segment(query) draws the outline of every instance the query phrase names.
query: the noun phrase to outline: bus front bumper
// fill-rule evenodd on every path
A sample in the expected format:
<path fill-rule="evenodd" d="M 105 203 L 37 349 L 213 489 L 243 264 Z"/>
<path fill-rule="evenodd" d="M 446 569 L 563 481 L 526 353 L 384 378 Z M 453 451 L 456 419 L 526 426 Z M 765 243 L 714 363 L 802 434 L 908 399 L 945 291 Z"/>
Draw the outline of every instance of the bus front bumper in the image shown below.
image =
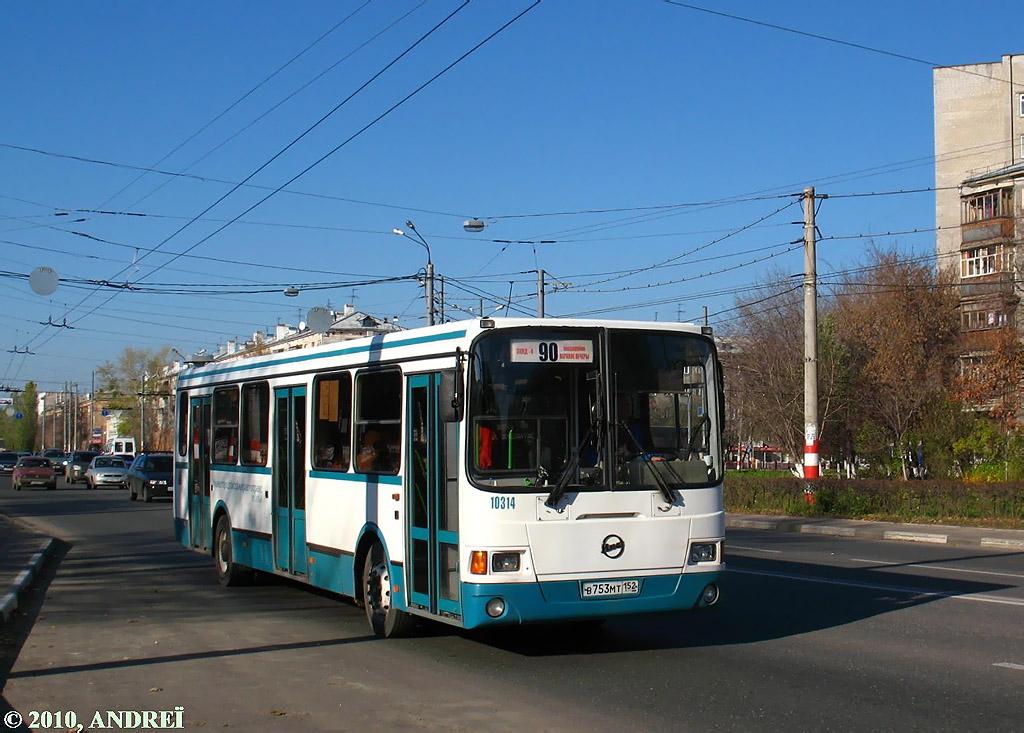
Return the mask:
<path fill-rule="evenodd" d="M 714 604 L 705 602 L 703 595 L 709 584 L 719 588 L 722 571 L 640 577 L 640 593 L 629 597 L 583 598 L 582 581 L 575 580 L 532 583 L 462 583 L 462 601 L 463 625 L 466 629 L 495 625 L 511 625 L 536 622 L 563 621 L 694 609 Z M 488 613 L 487 606 L 494 599 L 502 599 L 504 611 L 494 618 Z"/>

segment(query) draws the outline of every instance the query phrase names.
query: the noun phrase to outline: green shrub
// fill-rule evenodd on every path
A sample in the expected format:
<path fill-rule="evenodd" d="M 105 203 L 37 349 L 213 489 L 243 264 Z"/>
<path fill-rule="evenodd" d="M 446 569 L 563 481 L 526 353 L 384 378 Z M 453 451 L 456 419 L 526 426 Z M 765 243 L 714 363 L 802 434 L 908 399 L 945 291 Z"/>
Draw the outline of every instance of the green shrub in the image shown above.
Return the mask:
<path fill-rule="evenodd" d="M 730 474 L 724 482 L 725 510 L 738 513 L 782 514 L 800 516 L 829 516 L 851 518 L 884 518 L 899 521 L 951 521 L 988 522 L 1008 526 L 1024 526 L 1024 482 L 998 482 L 972 483 L 948 480 L 903 481 L 891 480 L 822 478 L 811 483 L 813 502 L 809 502 L 805 493 L 805 481 L 797 478 L 774 478 Z"/>

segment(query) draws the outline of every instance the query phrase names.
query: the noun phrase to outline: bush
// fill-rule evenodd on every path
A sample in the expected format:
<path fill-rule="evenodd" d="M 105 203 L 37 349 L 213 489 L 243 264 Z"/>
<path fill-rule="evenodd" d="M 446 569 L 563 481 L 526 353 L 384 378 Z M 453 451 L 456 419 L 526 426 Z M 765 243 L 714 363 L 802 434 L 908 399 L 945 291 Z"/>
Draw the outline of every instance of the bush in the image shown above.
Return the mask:
<path fill-rule="evenodd" d="M 1024 526 L 1024 482 L 968 483 L 950 480 L 900 481 L 891 480 L 822 478 L 813 482 L 813 504 L 806 499 L 804 480 L 796 478 L 751 477 L 731 474 L 725 479 L 724 492 L 726 510 L 730 512 L 881 519 L 904 521 L 988 523 L 1003 526 Z"/>

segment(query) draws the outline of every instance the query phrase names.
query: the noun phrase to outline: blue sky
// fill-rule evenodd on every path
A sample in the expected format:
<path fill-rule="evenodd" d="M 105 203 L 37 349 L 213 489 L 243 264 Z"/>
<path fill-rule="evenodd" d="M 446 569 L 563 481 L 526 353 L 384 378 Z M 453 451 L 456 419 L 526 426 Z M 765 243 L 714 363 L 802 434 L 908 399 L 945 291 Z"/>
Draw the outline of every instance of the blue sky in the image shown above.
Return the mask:
<path fill-rule="evenodd" d="M 34 294 L 23 279 L 5 278 L 0 293 L 0 387 L 34 379 L 46 390 L 70 380 L 88 386 L 92 370 L 130 345 L 194 352 L 281 322 L 295 324 L 310 307 L 348 303 L 411 328 L 423 324 L 422 289 L 413 281 L 313 290 L 286 299 L 277 287 L 410 276 L 425 266 L 424 248 L 391 233 L 410 218 L 429 242 L 437 272 L 448 279 L 449 313 L 462 319 L 484 293 L 490 310 L 510 297 L 514 308 L 534 313 L 535 269 L 566 285 L 546 296 L 549 315 L 610 311 L 594 317 L 697 320 L 707 305 L 715 325 L 726 327 L 737 295 L 771 272 L 800 273 L 803 254 L 786 244 L 802 237 L 798 204 L 769 217 L 809 184 L 830 195 L 927 188 L 934 184 L 931 66 L 650 0 L 545 1 L 355 138 L 348 139 L 523 10 L 530 1 L 474 0 L 249 182 L 196 221 L 191 221 L 300 135 L 458 7 L 456 0 L 347 0 L 343 2 L 11 3 L 3 9 L 0 144 L 118 164 L 114 166 L 0 147 L 0 242 L 5 272 L 25 275 L 42 264 L 73 280 L 105 280 L 166 288 L 172 284 L 228 286 L 249 292 L 215 296 L 84 289 L 67 281 L 49 298 Z M 764 3 L 705 3 L 709 8 L 945 65 L 992 61 L 1016 51 L 1024 10 L 1008 4 L 995 13 L 970 11 L 952 2 Z M 934 195 L 927 193 L 825 200 L 817 218 L 823 236 L 881 233 L 934 227 Z M 869 239 L 824 240 L 819 247 L 819 272 L 842 268 L 863 258 Z M 934 251 L 933 232 L 876 239 L 920 255 Z M 288 187 L 272 197 L 222 231 L 216 230 L 343 142 L 341 148 Z M 467 234 L 460 225 L 471 215 L 488 221 L 483 233 Z M 189 173 L 192 177 L 140 174 L 132 166 Z M 728 205 L 646 208 L 748 198 Z M 70 213 L 84 208 L 145 215 Z M 39 325 L 65 319 L 74 330 Z"/>

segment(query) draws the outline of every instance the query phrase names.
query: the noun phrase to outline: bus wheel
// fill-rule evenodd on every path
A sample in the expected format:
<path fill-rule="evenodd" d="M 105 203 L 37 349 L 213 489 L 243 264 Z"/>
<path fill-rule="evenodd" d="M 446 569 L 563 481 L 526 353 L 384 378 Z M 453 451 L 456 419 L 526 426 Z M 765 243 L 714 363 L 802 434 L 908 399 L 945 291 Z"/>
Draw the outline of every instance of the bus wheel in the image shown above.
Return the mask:
<path fill-rule="evenodd" d="M 218 579 L 221 585 L 227 587 L 241 585 L 248 581 L 251 576 L 250 570 L 233 562 L 230 525 L 226 516 L 222 515 L 219 519 L 216 528 L 214 542 L 214 556 Z"/>
<path fill-rule="evenodd" d="M 392 589 L 390 576 L 382 545 L 378 541 L 370 548 L 364 563 L 363 579 L 365 607 L 367 618 L 373 631 L 378 637 L 387 638 L 401 636 L 411 631 L 414 621 L 411 615 L 394 607 L 391 602 L 391 593 Z"/>

